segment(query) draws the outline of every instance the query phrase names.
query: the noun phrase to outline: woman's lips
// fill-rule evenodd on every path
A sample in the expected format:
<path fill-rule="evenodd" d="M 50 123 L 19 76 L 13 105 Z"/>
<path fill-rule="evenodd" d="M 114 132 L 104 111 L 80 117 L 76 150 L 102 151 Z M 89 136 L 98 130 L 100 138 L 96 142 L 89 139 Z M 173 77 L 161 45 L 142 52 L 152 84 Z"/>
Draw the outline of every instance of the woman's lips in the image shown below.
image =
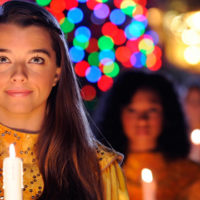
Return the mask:
<path fill-rule="evenodd" d="M 33 92 L 30 90 L 7 90 L 6 92 L 9 96 L 16 97 L 22 97 L 27 96 Z"/>
<path fill-rule="evenodd" d="M 137 130 L 137 134 L 140 135 L 149 135 L 149 130 L 146 128 L 138 128 Z"/>

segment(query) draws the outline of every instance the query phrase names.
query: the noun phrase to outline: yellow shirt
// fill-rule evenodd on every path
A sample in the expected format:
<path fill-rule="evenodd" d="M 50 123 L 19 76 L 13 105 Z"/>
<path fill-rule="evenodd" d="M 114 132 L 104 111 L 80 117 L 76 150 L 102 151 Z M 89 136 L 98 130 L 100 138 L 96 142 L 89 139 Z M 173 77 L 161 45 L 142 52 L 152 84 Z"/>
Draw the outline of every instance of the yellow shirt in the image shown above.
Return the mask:
<path fill-rule="evenodd" d="M 23 178 L 24 187 L 23 192 L 23 200 L 30 200 L 35 199 L 41 195 L 43 188 L 43 181 L 37 165 L 36 154 L 35 156 L 34 148 L 39 134 L 35 134 L 25 133 L 21 132 L 10 129 L 0 124 L 0 197 L 4 196 L 3 195 L 3 175 L 2 171 L 3 165 L 3 159 L 9 156 L 9 145 L 14 142 L 15 146 L 16 156 L 21 158 L 23 161 L 23 169 L 24 173 Z M 119 164 L 121 163 L 122 159 L 121 155 L 99 145 L 97 149 L 97 155 L 102 173 L 104 186 L 105 190 L 106 200 L 127 200 L 129 199 L 123 174 Z"/>
<path fill-rule="evenodd" d="M 188 159 L 179 159 L 175 161 L 171 162 L 167 162 L 160 153 L 132 153 L 129 154 L 125 163 L 123 167 L 125 175 L 127 178 L 127 185 L 129 193 L 130 200 L 142 200 L 141 171 L 144 168 L 148 168 L 152 171 L 154 179 L 156 183 L 156 200 L 196 200 L 200 199 L 200 165 L 191 161 Z"/>

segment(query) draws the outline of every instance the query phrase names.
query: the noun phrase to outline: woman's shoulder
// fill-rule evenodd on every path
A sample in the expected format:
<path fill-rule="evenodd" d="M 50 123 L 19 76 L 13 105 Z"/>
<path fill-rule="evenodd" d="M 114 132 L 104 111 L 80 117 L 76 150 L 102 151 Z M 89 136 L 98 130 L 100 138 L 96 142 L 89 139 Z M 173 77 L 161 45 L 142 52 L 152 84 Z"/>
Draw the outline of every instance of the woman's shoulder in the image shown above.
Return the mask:
<path fill-rule="evenodd" d="M 97 141 L 96 150 L 96 154 L 99 161 L 99 164 L 102 171 L 106 169 L 108 167 L 114 163 L 118 162 L 120 166 L 121 165 L 123 161 L 124 155 L 120 153 L 115 151 L 114 149 L 106 147 L 106 146 L 98 142 Z"/>
<path fill-rule="evenodd" d="M 189 182 L 192 181 L 199 179 L 200 179 L 200 164 L 193 161 L 187 158 L 183 159 L 180 159 L 168 165 L 168 169 L 174 173 L 172 174 L 176 174 L 176 176 L 180 175 L 180 177 L 184 177 L 185 180 L 186 178 Z"/>
<path fill-rule="evenodd" d="M 183 185 L 184 185 L 184 189 L 180 194 L 180 198 L 178 199 L 200 199 L 200 192 L 199 194 L 200 186 L 200 164 L 195 162 L 188 159 L 184 159 L 181 161 L 177 162 L 176 166 L 178 170 L 177 170 L 175 171 L 177 177 L 178 175 L 178 173 L 176 173 L 179 169 L 181 172 L 182 173 L 180 178 L 181 178 L 180 184 Z"/>
<path fill-rule="evenodd" d="M 200 173 L 200 164 L 189 159 L 190 158 L 187 158 L 183 159 L 179 159 L 175 162 L 174 163 L 174 167 L 177 167 L 179 170 L 179 168 L 183 170 L 190 171 L 192 170 L 190 169 L 197 171 L 199 171 Z"/>

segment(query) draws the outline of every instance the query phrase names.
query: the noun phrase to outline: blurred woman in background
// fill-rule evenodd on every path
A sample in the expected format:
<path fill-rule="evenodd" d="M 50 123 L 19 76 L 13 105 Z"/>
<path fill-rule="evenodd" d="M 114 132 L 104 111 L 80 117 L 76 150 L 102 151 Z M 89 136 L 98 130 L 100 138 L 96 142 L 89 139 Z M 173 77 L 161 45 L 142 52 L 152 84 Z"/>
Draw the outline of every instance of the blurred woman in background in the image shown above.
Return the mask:
<path fill-rule="evenodd" d="M 149 74 L 142 72 L 128 71 L 121 74 L 115 83 L 113 87 L 101 101 L 94 115 L 95 120 L 99 128 L 105 139 L 103 139 L 99 133 L 99 138 L 105 143 L 110 143 L 113 148 L 125 155 L 125 161 L 123 167 L 127 180 L 128 189 L 131 200 L 142 200 L 141 170 L 148 167 L 152 172 L 157 186 L 156 199 L 169 200 L 185 199 L 190 200 L 200 199 L 200 166 L 187 159 L 190 147 L 187 135 L 187 128 L 182 109 L 176 92 L 172 83 L 163 76 L 156 74 Z"/>

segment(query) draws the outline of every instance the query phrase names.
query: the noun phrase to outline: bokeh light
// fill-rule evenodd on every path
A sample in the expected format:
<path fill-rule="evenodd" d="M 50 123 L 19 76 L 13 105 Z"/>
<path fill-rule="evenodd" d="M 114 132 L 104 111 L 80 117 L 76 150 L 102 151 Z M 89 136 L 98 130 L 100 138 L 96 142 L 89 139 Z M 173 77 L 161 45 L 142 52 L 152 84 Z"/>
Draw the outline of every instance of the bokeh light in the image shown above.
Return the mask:
<path fill-rule="evenodd" d="M 190 46 L 186 48 L 184 52 L 184 57 L 187 63 L 192 64 L 196 64 L 200 62 L 200 56 L 199 51 L 200 53 L 200 47 L 196 46 Z"/>
<path fill-rule="evenodd" d="M 78 27 L 75 31 L 75 36 L 78 41 L 84 43 L 88 41 L 89 41 L 90 37 L 91 37 L 91 33 L 90 29 L 84 26 L 80 26 L 82 27 Z"/>
<path fill-rule="evenodd" d="M 68 18 L 70 22 L 75 24 L 79 23 L 83 20 L 84 14 L 83 16 L 83 11 L 79 8 L 74 8 L 70 10 L 69 11 L 67 14 L 67 18 Z"/>
<path fill-rule="evenodd" d="M 36 3 L 41 6 L 46 6 L 50 4 L 51 0 L 36 0 Z M 5 0 L 4 2 L 6 2 Z"/>
<path fill-rule="evenodd" d="M 91 53 L 88 57 L 88 61 L 90 65 L 98 66 L 99 64 L 99 53 L 98 52 L 95 52 Z"/>
<path fill-rule="evenodd" d="M 116 9 L 112 10 L 112 11 L 110 15 L 110 20 L 113 24 L 118 25 L 120 25 L 124 23 L 126 19 L 126 15 L 119 9 Z"/>
<path fill-rule="evenodd" d="M 100 79 L 97 84 L 100 90 L 104 92 L 111 88 L 113 84 L 113 79 L 112 78 L 105 75 L 103 75 Z"/>
<path fill-rule="evenodd" d="M 98 41 L 98 45 L 101 50 L 109 50 L 113 48 L 114 46 L 114 44 L 112 38 L 108 36 L 101 36 Z"/>
<path fill-rule="evenodd" d="M 200 130 L 198 129 L 194 129 L 192 132 L 190 137 L 193 144 L 199 145 L 200 143 Z"/>
<path fill-rule="evenodd" d="M 69 0 L 71 1 L 65 0 L 66 6 L 66 10 L 70 10 L 70 9 L 78 7 L 78 0 Z M 58 2 L 60 2 L 59 0 Z"/>
<path fill-rule="evenodd" d="M 101 3 L 103 4 L 97 4 L 94 8 L 94 13 L 95 17 L 100 18 L 98 19 L 103 19 L 107 18 L 110 12 L 109 6 L 105 4 Z"/>
<path fill-rule="evenodd" d="M 95 88 L 91 85 L 87 85 L 83 86 L 81 90 L 81 94 L 82 98 L 86 101 L 90 101 L 94 99 L 96 96 L 96 92 Z"/>
<path fill-rule="evenodd" d="M 96 83 L 101 77 L 101 72 L 99 68 L 95 66 L 90 66 L 86 71 L 86 78 L 89 82 L 94 83 Z"/>
<path fill-rule="evenodd" d="M 76 74 L 81 77 L 85 77 L 86 75 L 86 71 L 89 67 L 90 66 L 88 62 L 84 61 L 83 61 L 76 63 L 74 67 Z"/>
<path fill-rule="evenodd" d="M 57 19 L 68 41 L 70 56 L 74 64 L 75 73 L 83 84 L 81 91 L 82 96 L 85 101 L 94 101 L 98 95 L 98 90 L 104 92 L 110 89 L 113 83 L 113 79 L 118 76 L 118 75 L 123 68 L 146 68 L 152 71 L 155 71 L 160 69 L 162 65 L 162 51 L 157 45 L 159 41 L 158 35 L 155 31 L 147 30 L 148 22 L 147 18 L 148 12 L 147 7 L 146 9 L 147 0 L 115 0 L 111 1 L 105 0 L 59 0 L 36 0 L 38 4 L 43 6 L 51 12 Z M 185 59 L 195 62 L 195 58 L 191 58 L 186 51 L 185 55 Z M 183 36 L 185 41 L 189 42 L 188 33 Z"/>
<path fill-rule="evenodd" d="M 83 60 L 85 54 L 83 49 L 73 46 L 69 51 L 70 55 L 71 58 L 74 63 L 75 63 L 79 62 Z"/>
<path fill-rule="evenodd" d="M 68 18 L 63 18 L 60 22 L 60 24 L 61 28 L 64 33 L 68 33 L 72 31 L 73 31 L 73 30 L 75 26 L 72 22 L 70 22 Z"/>
<path fill-rule="evenodd" d="M 108 59 L 115 60 L 115 52 L 111 50 L 103 50 L 105 51 L 100 51 L 99 56 L 100 63 L 101 61 L 102 60 L 108 58 Z"/>

